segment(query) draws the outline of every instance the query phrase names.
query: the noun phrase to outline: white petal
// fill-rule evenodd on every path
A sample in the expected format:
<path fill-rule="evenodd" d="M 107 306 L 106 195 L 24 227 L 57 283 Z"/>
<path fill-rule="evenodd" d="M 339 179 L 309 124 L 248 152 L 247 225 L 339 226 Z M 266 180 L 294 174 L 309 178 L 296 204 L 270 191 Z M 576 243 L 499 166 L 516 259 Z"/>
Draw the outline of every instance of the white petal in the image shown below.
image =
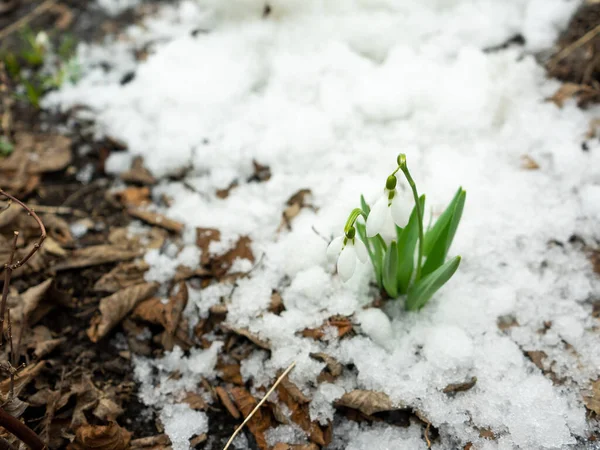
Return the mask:
<path fill-rule="evenodd" d="M 387 213 L 388 215 L 387 207 L 388 209 L 387 202 L 388 202 L 387 195 L 384 195 L 380 197 L 374 205 L 369 214 L 367 218 L 366 225 L 366 233 L 368 237 L 372 237 L 378 234 L 381 230 L 384 224 Z"/>
<path fill-rule="evenodd" d="M 356 265 L 356 253 L 355 249 L 353 245 L 346 245 L 342 251 L 340 255 L 338 260 L 337 265 L 338 272 L 343 281 L 348 281 L 352 276 L 354 272 Z"/>
<path fill-rule="evenodd" d="M 342 249 L 343 244 L 344 236 L 340 236 L 333 239 L 327 248 L 326 255 L 327 253 L 327 258 L 332 262 L 338 257 Z"/>
<path fill-rule="evenodd" d="M 391 210 L 391 214 L 395 224 L 400 227 L 404 227 L 407 225 L 410 214 L 409 204 L 407 204 L 405 199 L 401 197 L 398 191 L 396 191 L 390 208 Z"/>
<path fill-rule="evenodd" d="M 362 263 L 366 263 L 368 258 L 368 254 L 367 249 L 363 241 L 358 238 L 354 238 L 354 245 L 356 253 L 358 258 Z"/>

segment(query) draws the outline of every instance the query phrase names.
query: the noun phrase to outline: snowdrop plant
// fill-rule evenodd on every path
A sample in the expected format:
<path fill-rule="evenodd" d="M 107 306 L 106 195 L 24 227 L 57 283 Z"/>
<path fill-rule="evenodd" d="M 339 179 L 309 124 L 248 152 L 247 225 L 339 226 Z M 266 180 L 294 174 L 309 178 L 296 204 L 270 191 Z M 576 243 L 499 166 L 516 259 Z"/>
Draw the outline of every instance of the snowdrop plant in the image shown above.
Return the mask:
<path fill-rule="evenodd" d="M 387 179 L 383 193 L 370 208 L 361 195 L 361 208 L 355 208 L 350 214 L 344 228 L 344 233 L 332 241 L 327 250 L 327 254 L 330 259 L 337 259 L 337 270 L 343 281 L 349 280 L 355 271 L 357 260 L 364 262 L 369 258 L 373 266 L 378 285 L 393 299 L 402 295 L 406 296 L 405 306 L 409 310 L 417 310 L 423 307 L 437 291 L 454 275 L 462 258 L 458 256 L 446 261 L 447 255 L 460 221 L 467 193 L 460 187 L 446 209 L 428 229 L 424 229 L 423 218 L 425 206 L 425 195 L 419 196 L 416 185 L 409 171 L 404 154 L 400 154 L 397 159 L 398 166 Z M 403 211 L 407 209 L 397 189 L 398 180 L 396 176 L 397 172 L 402 172 L 412 191 L 414 206 L 407 222 Z M 389 216 L 395 224 L 396 236 L 390 242 L 386 242 L 380 234 Z M 364 219 L 364 224 L 358 221 L 359 216 Z"/>

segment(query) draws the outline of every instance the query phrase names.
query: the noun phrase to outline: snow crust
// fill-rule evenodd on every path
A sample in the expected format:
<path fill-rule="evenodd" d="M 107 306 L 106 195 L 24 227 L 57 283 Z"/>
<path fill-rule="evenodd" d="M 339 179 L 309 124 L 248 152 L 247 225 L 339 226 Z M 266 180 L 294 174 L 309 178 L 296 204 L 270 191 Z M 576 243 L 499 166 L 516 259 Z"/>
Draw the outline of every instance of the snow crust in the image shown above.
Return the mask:
<path fill-rule="evenodd" d="M 559 87 L 536 62 L 533 52 L 547 50 L 579 2 L 560 0 L 424 0 L 419 2 L 286 0 L 270 1 L 271 13 L 264 18 L 264 2 L 251 0 L 186 2 L 164 6 L 158 16 L 130 28 L 122 39 L 78 48 L 84 79 L 45 98 L 45 106 L 66 109 L 82 103 L 94 111 L 98 135 L 108 134 L 127 143 L 129 150 L 108 164 L 114 172 L 126 170 L 132 157 L 140 154 L 157 177 L 187 171 L 185 182 L 162 181 L 153 195 L 166 194 L 173 202 L 163 213 L 186 224 L 188 232 L 197 226 L 218 228 L 224 236 L 250 235 L 255 255 L 263 255 L 262 262 L 232 290 L 228 284 L 190 292 L 189 321 L 207 316 L 209 307 L 226 299 L 230 326 L 247 328 L 272 344 L 270 353 L 260 350 L 242 363 L 242 376 L 258 385 L 271 384 L 278 370 L 297 362 L 290 378 L 312 396 L 312 419 L 331 420 L 334 416 L 333 401 L 354 388 L 384 391 L 394 402 L 417 409 L 440 430 L 440 443 L 432 448 L 461 448 L 468 442 L 484 450 L 572 448 L 592 431 L 579 394 L 600 371 L 597 322 L 591 315 L 592 299 L 600 296 L 600 286 L 578 241 L 592 244 L 600 239 L 600 145 L 596 139 L 581 147 L 589 122 L 600 110 L 582 111 L 569 101 L 562 110 L 545 100 Z M 420 313 L 406 313 L 400 301 L 384 303 L 383 312 L 371 306 L 378 295 L 369 285 L 373 277 L 369 266 L 360 266 L 353 279 L 344 285 L 325 260 L 326 238 L 340 234 L 346 218 L 363 192 L 369 202 L 379 195 L 400 151 L 407 153 L 409 166 L 434 215 L 439 214 L 460 184 L 468 191 L 466 208 L 452 251 L 463 256 L 460 270 Z M 142 382 L 141 399 L 158 408 L 175 448 L 187 448 L 177 420 L 196 421 L 199 432 L 206 429 L 205 417 L 176 404 L 182 391 L 194 388 L 201 376 L 212 377 L 220 342 L 185 357 L 178 349 L 160 360 L 138 359 L 136 374 Z M 427 448 L 420 427 L 400 428 L 385 424 L 362 425 L 336 419 L 332 449 Z M 339 340 L 334 328 L 322 342 L 302 337 L 296 332 L 319 326 L 332 315 L 353 316 L 358 336 Z M 293 220 L 291 231 L 277 232 L 286 200 L 301 188 L 310 188 L 315 210 L 305 209 Z M 324 364 L 308 356 L 320 351 L 356 368 L 330 384 L 314 387 Z M 157 252 L 145 256 L 158 269 L 148 277 L 162 281 L 160 267 L 169 267 L 168 274 L 197 255 L 190 249 L 167 264 Z M 525 356 L 528 351 L 545 351 L 544 367 L 561 382 L 555 384 Z M 250 183 L 254 160 L 272 169 L 269 182 Z M 281 293 L 286 310 L 278 316 L 268 311 L 273 288 Z M 526 46 L 487 52 L 517 34 L 524 35 Z M 448 396 L 442 389 L 477 377 L 474 388 Z M 279 427 L 268 436 L 297 442 L 298 430 Z M 523 154 L 538 162 L 538 171 L 522 168 Z M 150 48 L 147 60 L 136 63 L 133 50 Z M 225 200 L 214 192 L 238 181 Z M 123 86 L 119 80 L 133 69 L 135 78 Z M 499 330 L 499 317 L 516 325 Z M 493 431 L 495 439 L 482 438 L 481 430 Z M 174 369 L 183 375 L 176 381 L 167 377 Z M 110 60 L 112 71 L 100 66 Z"/>

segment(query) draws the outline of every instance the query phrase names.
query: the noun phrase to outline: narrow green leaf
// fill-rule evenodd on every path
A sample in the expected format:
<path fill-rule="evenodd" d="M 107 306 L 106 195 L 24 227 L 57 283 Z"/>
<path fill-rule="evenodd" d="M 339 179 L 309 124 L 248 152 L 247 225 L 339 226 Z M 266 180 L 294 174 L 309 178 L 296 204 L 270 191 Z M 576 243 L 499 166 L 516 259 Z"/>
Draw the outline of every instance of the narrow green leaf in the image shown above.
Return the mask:
<path fill-rule="evenodd" d="M 398 245 L 398 261 L 397 282 L 399 295 L 407 293 L 413 272 L 414 267 L 415 251 L 416 245 L 418 241 L 419 231 L 418 215 L 415 207 L 412 212 L 406 227 L 402 230 L 397 227 Z M 425 195 L 421 195 L 420 202 L 421 210 L 424 210 L 425 202 Z"/>
<path fill-rule="evenodd" d="M 460 221 L 464 207 L 466 196 L 466 192 L 461 189 L 459 194 L 454 203 L 454 208 L 451 212 L 450 218 L 443 229 L 430 252 L 422 269 L 422 275 L 425 276 L 437 270 L 445 261 Z"/>
<path fill-rule="evenodd" d="M 374 268 L 375 273 L 377 282 L 379 286 L 382 286 L 382 276 L 381 272 L 382 268 L 382 254 L 376 242 L 374 245 L 373 240 L 366 238 L 366 229 L 365 225 L 357 222 L 355 223 L 358 235 L 365 244 L 369 257 Z"/>
<path fill-rule="evenodd" d="M 444 230 L 450 221 L 458 201 L 463 191 L 461 186 L 446 209 L 440 216 L 435 223 L 426 233 L 424 237 L 424 256 L 428 256 Z"/>
<path fill-rule="evenodd" d="M 364 213 L 368 215 L 370 212 L 370 208 L 366 202 L 363 195 L 362 194 L 360 198 L 361 208 Z"/>
<path fill-rule="evenodd" d="M 397 281 L 398 257 L 397 245 L 395 241 L 392 241 L 385 254 L 382 273 L 383 286 L 390 297 L 394 298 L 398 296 Z"/>
<path fill-rule="evenodd" d="M 461 257 L 457 256 L 440 267 L 437 270 L 421 279 L 409 290 L 405 306 L 407 310 L 420 310 L 442 286 L 451 278 L 458 268 L 460 263 Z"/>

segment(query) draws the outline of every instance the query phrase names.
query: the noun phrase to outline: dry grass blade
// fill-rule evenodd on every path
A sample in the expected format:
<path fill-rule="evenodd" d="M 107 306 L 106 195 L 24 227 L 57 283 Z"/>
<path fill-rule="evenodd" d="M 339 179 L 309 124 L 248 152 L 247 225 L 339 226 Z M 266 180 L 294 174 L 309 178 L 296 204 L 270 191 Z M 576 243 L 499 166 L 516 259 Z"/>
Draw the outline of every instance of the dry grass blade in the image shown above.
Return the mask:
<path fill-rule="evenodd" d="M 561 61 L 565 58 L 576 49 L 583 45 L 591 40 L 600 33 L 600 24 L 595 27 L 584 35 L 560 51 L 556 56 L 552 58 L 548 66 L 551 70 Z"/>
<path fill-rule="evenodd" d="M 257 405 L 250 413 L 245 419 L 240 426 L 238 426 L 226 444 L 223 450 L 227 450 L 230 446 L 237 435 L 243 428 L 246 424 L 259 409 L 264 403 L 281 382 L 291 371 L 295 365 L 294 361 L 282 374 L 276 381 L 269 391 L 265 395 Z"/>

